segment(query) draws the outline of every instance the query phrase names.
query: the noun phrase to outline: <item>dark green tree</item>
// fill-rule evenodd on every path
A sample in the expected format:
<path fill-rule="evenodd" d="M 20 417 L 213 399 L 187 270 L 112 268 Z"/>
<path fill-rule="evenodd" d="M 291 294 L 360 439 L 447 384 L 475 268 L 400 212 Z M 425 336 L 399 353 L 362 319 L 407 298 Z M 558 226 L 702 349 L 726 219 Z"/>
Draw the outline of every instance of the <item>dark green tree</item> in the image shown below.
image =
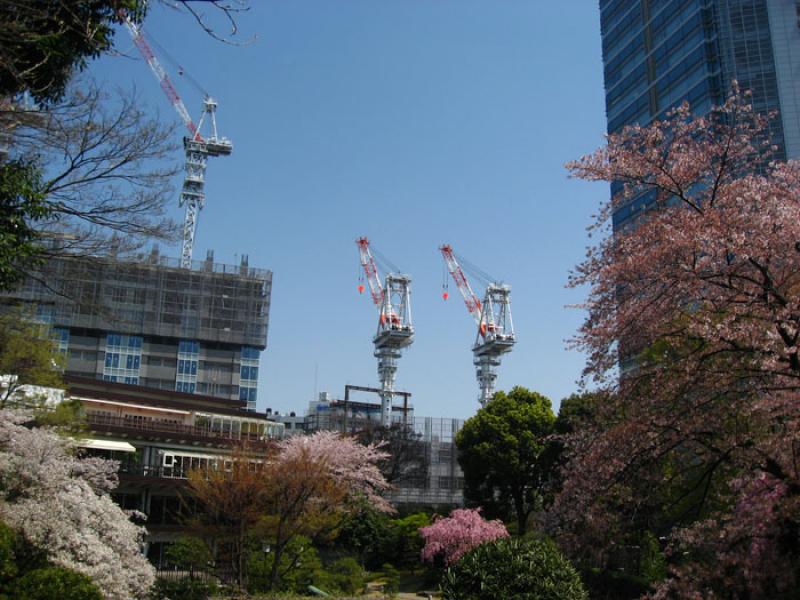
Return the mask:
<path fill-rule="evenodd" d="M 140 0 L 35 0 L 27 2 L 16 0 L 0 0 L 0 97 L 7 98 L 28 91 L 34 99 L 41 102 L 52 102 L 60 99 L 72 74 L 86 66 L 88 60 L 112 48 L 115 23 L 120 23 L 128 13 L 136 20 L 142 16 L 144 3 Z"/>
<path fill-rule="evenodd" d="M 526 533 L 528 520 L 532 512 L 543 509 L 546 499 L 546 486 L 551 478 L 554 465 L 553 446 L 547 438 L 553 433 L 555 420 L 550 400 L 539 393 L 517 386 L 508 393 L 499 392 L 473 417 L 467 420 L 456 438 L 460 463 L 465 475 L 465 499 L 472 505 L 484 507 L 487 516 L 509 520 L 513 515 L 516 519 L 518 535 Z"/>

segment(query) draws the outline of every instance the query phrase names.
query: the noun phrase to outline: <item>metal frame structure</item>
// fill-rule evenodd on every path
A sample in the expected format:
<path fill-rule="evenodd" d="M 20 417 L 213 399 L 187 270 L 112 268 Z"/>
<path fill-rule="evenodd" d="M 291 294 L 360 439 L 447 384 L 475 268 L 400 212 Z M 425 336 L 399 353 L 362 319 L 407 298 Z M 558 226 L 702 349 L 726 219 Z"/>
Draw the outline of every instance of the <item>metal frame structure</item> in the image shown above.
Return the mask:
<path fill-rule="evenodd" d="M 468 311 L 475 321 L 478 329 L 473 347 L 473 363 L 476 368 L 476 375 L 480 389 L 479 401 L 482 407 L 491 399 L 495 392 L 495 381 L 497 377 L 497 369 L 501 363 L 501 356 L 511 351 L 516 341 L 513 326 L 510 303 L 510 286 L 495 282 L 489 283 L 482 302 L 474 292 L 450 245 L 445 244 L 439 247 L 448 269 L 462 296 Z"/>
<path fill-rule="evenodd" d="M 201 116 L 196 125 L 193 120 L 167 74 L 138 26 L 128 18 L 125 22 L 135 44 L 161 86 L 163 91 L 189 131 L 190 136 L 184 137 L 185 161 L 185 176 L 179 201 L 180 206 L 186 205 L 181 256 L 181 267 L 191 268 L 194 241 L 198 216 L 205 203 L 204 182 L 208 156 L 226 156 L 231 154 L 233 146 L 229 139 L 219 136 L 217 130 L 216 117 L 217 101 L 205 94 Z M 207 137 L 201 136 L 201 130 L 207 116 L 211 131 Z"/>
<path fill-rule="evenodd" d="M 411 278 L 407 275 L 392 273 L 386 274 L 385 285 L 381 284 L 376 263 L 370 251 L 369 240 L 364 236 L 355 241 L 359 249 L 360 263 L 365 273 L 373 301 L 379 312 L 377 332 L 373 338 L 374 355 L 378 360 L 378 374 L 381 385 L 380 393 L 382 410 L 381 419 L 382 426 L 387 427 L 391 424 L 392 401 L 398 360 L 401 356 L 402 350 L 412 344 L 414 331 L 412 323 L 410 297 Z"/>

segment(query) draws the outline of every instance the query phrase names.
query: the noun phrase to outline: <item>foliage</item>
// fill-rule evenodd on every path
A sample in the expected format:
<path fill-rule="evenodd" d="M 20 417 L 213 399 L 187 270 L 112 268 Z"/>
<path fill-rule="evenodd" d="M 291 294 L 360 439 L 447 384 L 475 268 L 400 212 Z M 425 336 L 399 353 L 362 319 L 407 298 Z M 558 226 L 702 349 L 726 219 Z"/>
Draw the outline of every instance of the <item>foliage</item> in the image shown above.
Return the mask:
<path fill-rule="evenodd" d="M 365 573 L 358 561 L 351 557 L 343 557 L 335 561 L 322 572 L 317 580 L 317 586 L 327 592 L 333 591 L 349 595 L 358 594 L 365 588 Z"/>
<path fill-rule="evenodd" d="M 646 578 L 608 569 L 593 568 L 581 572 L 582 580 L 592 600 L 628 600 L 645 596 L 651 590 Z"/>
<path fill-rule="evenodd" d="M 103 595 L 89 577 L 63 567 L 49 567 L 30 571 L 15 581 L 12 588 L 12 597 L 29 600 L 50 600 L 54 598 L 61 600 L 103 600 Z"/>
<path fill-rule="evenodd" d="M 30 188 L 33 198 L 16 209 L 28 228 L 26 242 L 32 258 L 42 263 L 40 270 L 14 260 L 8 277 L 34 273 L 47 284 L 46 258 L 53 255 L 88 256 L 132 253 L 152 239 L 170 241 L 175 238 L 175 223 L 167 217 L 167 206 L 172 197 L 170 182 L 176 171 L 173 160 L 175 147 L 172 127 L 162 125 L 141 102 L 136 93 L 104 90 L 89 79 L 70 85 L 64 99 L 43 110 L 25 110 L 14 106 L 5 111 L 0 107 L 0 126 L 13 131 L 12 157 L 29 166 L 29 182 L 14 180 L 9 192 L 21 197 Z M 69 293 L 68 288 L 56 292 Z M 0 172 L 8 167 L 4 162 Z"/>
<path fill-rule="evenodd" d="M 360 510 L 349 516 L 343 525 L 335 541 L 337 547 L 356 556 L 367 570 L 380 570 L 383 563 L 390 563 L 397 566 L 407 566 L 412 567 L 418 564 L 420 555 L 424 542 L 419 532 L 420 528 L 430 525 L 430 516 L 426 513 L 414 513 L 401 518 L 392 519 L 386 514 L 373 509 L 364 505 Z"/>
<path fill-rule="evenodd" d="M 83 404 L 78 398 L 68 398 L 59 402 L 53 407 L 44 402 L 33 405 L 33 417 L 37 426 L 50 428 L 62 433 L 75 437 L 86 433 L 87 429 L 86 416 Z"/>
<path fill-rule="evenodd" d="M 486 542 L 508 537 L 508 532 L 500 520 L 488 521 L 480 517 L 480 509 L 457 509 L 452 511 L 449 517 L 435 519 L 431 526 L 423 527 L 420 531 L 421 535 L 425 542 L 421 555 L 422 561 L 433 562 L 437 557 L 442 556 L 446 565 L 452 565 L 471 549 Z"/>
<path fill-rule="evenodd" d="M 478 600 L 486 598 L 512 598 L 522 600 L 586 600 L 588 596 L 574 567 L 562 556 L 553 543 L 546 540 L 510 538 L 482 544 L 474 548 L 446 570 L 442 585 L 443 598 L 456 600 Z"/>
<path fill-rule="evenodd" d="M 185 570 L 194 570 L 200 568 L 205 568 L 213 559 L 212 555 L 207 545 L 199 538 L 192 536 L 185 535 L 180 537 L 173 543 L 168 546 L 165 551 L 165 558 L 169 564 Z"/>
<path fill-rule="evenodd" d="M 383 589 L 384 593 L 393 596 L 399 592 L 400 580 L 400 573 L 392 564 L 386 563 L 380 567 L 385 581 Z"/>
<path fill-rule="evenodd" d="M 117 484 L 116 463 L 96 458 L 75 458 L 73 441 L 41 428 L 29 429 L 21 424 L 30 421 L 30 416 L 0 410 L 0 517 L 29 543 L 40 550 L 51 564 L 73 570 L 91 578 L 106 599 L 123 600 L 145 596 L 154 579 L 153 569 L 139 551 L 143 529 L 131 523 L 127 515 L 111 499 L 109 493 Z"/>
<path fill-rule="evenodd" d="M 9 581 L 16 577 L 19 569 L 17 564 L 15 548 L 18 543 L 17 534 L 9 527 L 4 523 L 0 521 L 0 589 L 4 589 Z"/>
<path fill-rule="evenodd" d="M 40 168 L 23 158 L 5 162 L 0 165 L 0 290 L 9 290 L 19 281 L 26 268 L 37 264 L 40 248 L 36 241 L 38 237 L 34 224 L 48 216 L 52 209 L 46 205 Z"/>
<path fill-rule="evenodd" d="M 394 510 L 380 494 L 389 487 L 376 464 L 386 456 L 372 445 L 364 446 L 351 439 L 332 432 L 320 432 L 310 436 L 297 436 L 281 441 L 269 455 L 249 453 L 243 448 L 234 457 L 231 471 L 198 471 L 189 475 L 189 490 L 203 509 L 199 514 L 197 525 L 203 536 L 217 541 L 227 552 L 223 560 L 234 568 L 240 588 L 245 588 L 247 583 L 248 545 L 252 540 L 269 543 L 271 549 L 269 589 L 276 589 L 294 566 L 283 558 L 296 536 L 333 539 L 348 515 L 366 503 L 378 511 L 389 512 Z"/>
<path fill-rule="evenodd" d="M 388 455 L 379 462 L 379 467 L 387 482 L 396 485 L 402 483 L 409 485 L 418 485 L 426 481 L 430 464 L 429 446 L 424 441 L 421 434 L 414 431 L 412 427 L 399 423 L 393 423 L 389 428 L 377 425 L 363 429 L 357 433 L 357 439 L 364 444 L 372 444 L 378 446 Z"/>
<path fill-rule="evenodd" d="M 402 518 L 391 520 L 389 524 L 394 542 L 391 562 L 398 566 L 414 566 L 418 561 L 425 543 L 421 533 L 421 529 L 431 525 L 431 517 L 428 513 L 417 512 Z"/>
<path fill-rule="evenodd" d="M 307 537 L 301 536 L 295 536 L 287 545 L 284 551 L 279 558 L 280 563 L 278 568 L 279 580 L 273 584 L 271 576 L 275 555 L 270 546 L 269 552 L 264 552 L 262 548 L 252 549 L 248 561 L 248 592 L 253 593 L 263 592 L 273 589 L 302 593 L 306 591 L 308 585 L 316 583 L 323 568 L 322 563 L 315 548 Z"/>
<path fill-rule="evenodd" d="M 188 492 L 197 502 L 198 507 L 192 527 L 197 534 L 217 548 L 215 562 L 232 569 L 240 588 L 245 588 L 247 575 L 246 566 L 249 539 L 254 529 L 268 509 L 272 487 L 271 479 L 265 474 L 263 464 L 245 447 L 240 447 L 231 455 L 230 470 L 195 470 L 188 473 Z"/>
<path fill-rule="evenodd" d="M 135 18 L 140 17 L 143 4 L 136 0 L 84 0 L 66 3 L 60 0 L 46 0 L 22 5 L 14 0 L 1 0 L 0 6 L 0 97 L 12 97 L 27 91 L 38 101 L 54 101 L 60 98 L 69 79 L 75 70 L 84 68 L 87 61 L 110 49 L 113 42 L 114 24 L 122 21 L 120 10 L 127 10 Z"/>
<path fill-rule="evenodd" d="M 575 177 L 623 184 L 622 191 L 601 208 L 596 229 L 608 230 L 612 209 L 646 193 L 654 208 L 635 223 L 596 244 L 571 279 L 573 286 L 589 285 L 588 316 L 574 343 L 589 356 L 585 376 L 599 386 L 607 399 L 599 411 L 600 425 L 588 426 L 570 436 L 566 481 L 556 503 L 560 542 L 573 554 L 602 567 L 648 530 L 669 539 L 670 578 L 660 587 L 659 595 L 777 597 L 797 588 L 800 547 L 796 542 L 800 519 L 800 478 L 797 440 L 800 433 L 800 311 L 800 162 L 768 163 L 767 123 L 736 90 L 726 103 L 702 117 L 693 117 L 687 104 L 675 109 L 662 121 L 646 127 L 632 126 L 609 137 L 606 147 L 567 166 Z"/>
<path fill-rule="evenodd" d="M 0 408 L 4 408 L 9 402 L 18 399 L 22 386 L 31 385 L 58 388 L 63 388 L 61 372 L 59 367 L 63 364 L 63 359 L 49 335 L 48 327 L 31 321 L 28 314 L 18 310 L 0 315 L 0 374 L 8 376 L 0 385 Z"/>
<path fill-rule="evenodd" d="M 215 581 L 211 580 L 197 579 L 189 577 L 176 579 L 158 578 L 155 583 L 153 590 L 153 596 L 159 600 L 206 600 L 217 593 L 219 588 Z"/>
<path fill-rule="evenodd" d="M 460 462 L 465 478 L 465 497 L 470 504 L 486 507 L 487 514 L 508 520 L 512 514 L 516 516 L 518 534 L 525 534 L 529 515 L 544 506 L 545 487 L 552 475 L 553 458 L 547 438 L 552 433 L 555 420 L 550 400 L 539 394 L 518 386 L 513 388 L 509 393 L 499 392 L 473 417 L 467 420 L 456 438 Z"/>

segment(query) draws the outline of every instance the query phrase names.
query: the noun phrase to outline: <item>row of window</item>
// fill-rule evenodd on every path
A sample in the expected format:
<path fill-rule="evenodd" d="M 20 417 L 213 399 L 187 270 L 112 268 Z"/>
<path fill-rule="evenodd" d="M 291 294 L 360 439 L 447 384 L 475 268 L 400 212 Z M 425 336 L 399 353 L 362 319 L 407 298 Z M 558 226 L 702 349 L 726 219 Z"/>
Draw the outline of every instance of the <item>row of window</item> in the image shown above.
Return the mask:
<path fill-rule="evenodd" d="M 196 382 L 178 381 L 176 383 L 176 391 L 188 393 L 195 393 L 196 389 Z"/>
<path fill-rule="evenodd" d="M 184 354 L 199 354 L 199 342 L 192 340 L 180 340 L 178 350 L 179 353 Z"/>
<path fill-rule="evenodd" d="M 240 369 L 240 376 L 242 380 L 258 380 L 258 366 L 250 366 L 242 365 Z"/>
<path fill-rule="evenodd" d="M 185 360 L 181 359 L 177 361 L 177 370 L 178 374 L 197 375 L 198 367 L 198 360 Z"/>
<path fill-rule="evenodd" d="M 239 391 L 239 399 L 242 401 L 247 401 L 248 403 L 252 403 L 256 402 L 257 398 L 257 387 L 250 387 L 240 386 Z"/>
<path fill-rule="evenodd" d="M 125 376 L 121 375 L 103 374 L 103 381 L 126 383 L 124 384 L 139 385 L 139 378 L 136 376 Z"/>
<path fill-rule="evenodd" d="M 141 349 L 143 345 L 143 339 L 141 336 L 131 335 L 125 335 L 114 333 L 108 333 L 106 341 L 106 347 L 117 347 L 122 348 Z"/>

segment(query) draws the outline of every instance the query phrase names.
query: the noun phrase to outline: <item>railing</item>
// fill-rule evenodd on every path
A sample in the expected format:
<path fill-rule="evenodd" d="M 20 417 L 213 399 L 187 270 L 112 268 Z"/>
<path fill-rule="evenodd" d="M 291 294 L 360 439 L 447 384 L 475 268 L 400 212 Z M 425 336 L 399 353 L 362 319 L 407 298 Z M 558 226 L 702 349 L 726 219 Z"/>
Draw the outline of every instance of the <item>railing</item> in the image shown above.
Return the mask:
<path fill-rule="evenodd" d="M 227 431 L 216 431 L 204 426 L 190 425 L 163 420 L 151 419 L 135 419 L 110 415 L 106 415 L 88 412 L 86 416 L 87 423 L 92 430 L 96 427 L 124 430 L 126 432 L 135 431 L 144 434 L 173 434 L 177 436 L 215 440 L 226 442 L 238 442 L 243 441 L 256 444 L 268 443 L 268 439 L 256 433 Z"/>

